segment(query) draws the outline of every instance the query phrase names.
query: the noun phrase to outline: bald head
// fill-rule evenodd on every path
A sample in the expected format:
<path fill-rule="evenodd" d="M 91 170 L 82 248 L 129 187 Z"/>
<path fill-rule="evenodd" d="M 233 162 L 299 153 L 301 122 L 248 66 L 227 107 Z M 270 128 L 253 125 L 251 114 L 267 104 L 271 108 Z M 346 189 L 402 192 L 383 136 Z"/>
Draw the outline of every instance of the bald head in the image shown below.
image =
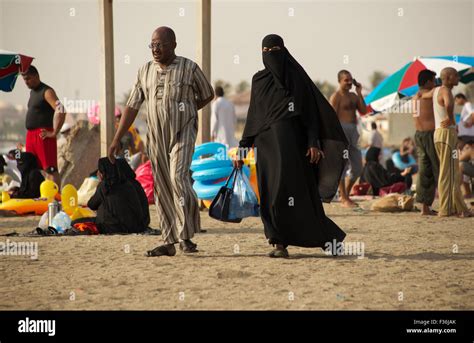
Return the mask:
<path fill-rule="evenodd" d="M 447 67 L 443 69 L 442 70 L 440 76 L 442 80 L 444 80 L 448 78 L 449 76 L 454 74 L 458 72 L 453 68 L 451 67 Z"/>
<path fill-rule="evenodd" d="M 168 27 L 163 26 L 158 28 L 153 32 L 152 37 L 152 41 L 150 46 L 154 60 L 163 66 L 167 66 L 175 59 L 176 38 L 174 31 Z"/>
<path fill-rule="evenodd" d="M 443 85 L 450 87 L 457 85 L 459 82 L 459 78 L 458 73 L 455 68 L 449 67 L 445 67 L 447 68 L 442 69 L 440 75 Z"/>
<path fill-rule="evenodd" d="M 159 27 L 153 32 L 152 36 L 152 40 L 156 37 L 160 39 L 163 42 L 168 42 L 172 43 L 176 42 L 176 37 L 174 32 L 171 28 L 164 26 L 160 27 Z"/>

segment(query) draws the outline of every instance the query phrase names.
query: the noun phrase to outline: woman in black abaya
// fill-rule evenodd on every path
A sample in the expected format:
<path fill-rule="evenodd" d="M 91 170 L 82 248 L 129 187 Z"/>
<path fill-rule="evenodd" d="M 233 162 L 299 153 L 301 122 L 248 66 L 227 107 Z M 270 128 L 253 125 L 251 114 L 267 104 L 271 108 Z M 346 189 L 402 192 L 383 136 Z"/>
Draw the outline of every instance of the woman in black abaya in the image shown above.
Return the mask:
<path fill-rule="evenodd" d="M 40 186 L 44 179 L 43 175 L 42 175 L 38 166 L 36 157 L 32 153 L 28 152 L 21 152 L 20 156 L 17 160 L 17 167 L 21 174 L 21 184 L 19 189 L 15 189 L 11 194 L 11 198 L 40 198 Z"/>
<path fill-rule="evenodd" d="M 334 111 L 303 69 L 287 50 L 281 37 L 277 35 L 268 35 L 262 41 L 262 52 L 265 69 L 256 73 L 252 80 L 251 98 L 245 128 L 239 145 L 241 154 L 251 147 L 256 148 L 257 177 L 260 196 L 260 210 L 266 238 L 276 248 L 270 253 L 270 257 L 288 257 L 287 246 L 333 248 L 344 239 L 345 233 L 326 216 L 321 201 L 329 202 L 335 194 L 345 163 L 344 152 L 347 147 L 347 141 Z M 243 160 L 233 162 L 236 167 L 242 167 Z"/>
<path fill-rule="evenodd" d="M 98 167 L 98 173 L 101 181 L 98 185 L 95 193 L 89 200 L 87 206 L 93 210 L 97 211 L 97 216 L 95 220 L 98 229 L 101 234 L 138 233 L 143 232 L 147 229 L 149 222 L 149 217 L 148 208 L 143 208 L 143 203 L 135 187 L 128 178 L 128 171 L 124 169 L 121 163 L 112 164 L 107 157 L 99 158 Z"/>

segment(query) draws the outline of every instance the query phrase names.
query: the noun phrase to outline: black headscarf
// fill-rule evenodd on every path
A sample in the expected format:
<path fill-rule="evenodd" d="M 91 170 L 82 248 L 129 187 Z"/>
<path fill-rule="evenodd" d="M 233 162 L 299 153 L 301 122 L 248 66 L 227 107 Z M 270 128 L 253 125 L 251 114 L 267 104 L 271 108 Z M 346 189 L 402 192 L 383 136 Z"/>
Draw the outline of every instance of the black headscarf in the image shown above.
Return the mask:
<path fill-rule="evenodd" d="M 292 97 L 290 76 L 288 58 L 288 54 L 283 45 L 283 40 L 278 35 L 267 35 L 262 42 L 262 47 L 269 47 L 280 46 L 282 50 L 275 50 L 268 52 L 262 52 L 262 58 L 265 69 L 255 74 L 252 80 L 251 98 L 245 128 L 243 135 L 243 139 L 254 136 L 263 131 L 269 128 L 271 124 L 279 120 L 292 117 L 299 114 L 296 108 L 290 109 L 290 103 L 294 103 L 294 98 Z"/>
<path fill-rule="evenodd" d="M 18 192 L 14 193 L 12 197 L 21 198 L 38 198 L 40 195 L 40 185 L 44 178 L 39 170 L 36 157 L 32 153 L 26 152 L 21 152 L 17 159 L 17 167 L 21 174 L 21 184 Z"/>
<path fill-rule="evenodd" d="M 127 180 L 124 175 L 120 173 L 118 169 L 116 164 L 112 164 L 108 158 L 104 157 L 99 159 L 98 164 L 98 169 L 101 173 L 103 177 L 102 183 L 104 183 L 106 194 L 110 191 L 114 185 L 123 183 Z"/>
<path fill-rule="evenodd" d="M 118 171 L 121 175 L 123 177 L 130 180 L 135 180 L 136 176 L 135 172 L 133 170 L 128 163 L 124 158 L 118 158 L 114 161 L 117 166 Z"/>
<path fill-rule="evenodd" d="M 318 139 L 320 147 L 324 151 L 326 158 L 321 160 L 318 164 L 318 178 L 320 195 L 323 201 L 330 201 L 336 193 L 339 181 L 347 161 L 344 151 L 347 150 L 348 143 L 334 109 L 315 85 L 302 67 L 293 57 L 284 45 L 283 39 L 279 35 L 271 34 L 262 39 L 262 47 L 271 48 L 278 45 L 281 49 L 261 53 L 265 69 L 255 74 L 252 80 L 251 98 L 243 138 L 245 140 L 256 135 L 269 128 L 271 124 L 279 120 L 289 118 L 296 115 L 300 115 L 305 126 L 311 131 L 310 135 Z M 289 110 L 289 102 L 294 103 L 294 111 Z"/>
<path fill-rule="evenodd" d="M 26 176 L 33 170 L 38 168 L 36 157 L 31 153 L 27 152 L 22 152 L 17 160 L 17 167 L 21 174 L 22 175 L 22 179 Z"/>

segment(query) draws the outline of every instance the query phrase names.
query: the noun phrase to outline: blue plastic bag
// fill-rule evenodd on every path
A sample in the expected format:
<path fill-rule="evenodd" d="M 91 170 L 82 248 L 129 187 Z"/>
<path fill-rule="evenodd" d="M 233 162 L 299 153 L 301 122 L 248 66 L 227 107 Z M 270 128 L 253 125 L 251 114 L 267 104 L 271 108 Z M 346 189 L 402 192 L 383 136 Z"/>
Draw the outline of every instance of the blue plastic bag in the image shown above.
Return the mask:
<path fill-rule="evenodd" d="M 242 169 L 238 169 L 234 174 L 235 180 L 233 180 L 233 192 L 230 200 L 229 211 L 229 219 L 240 219 L 253 216 L 258 217 L 259 215 L 259 206 L 257 197 L 251 186 L 247 177 L 243 172 Z"/>

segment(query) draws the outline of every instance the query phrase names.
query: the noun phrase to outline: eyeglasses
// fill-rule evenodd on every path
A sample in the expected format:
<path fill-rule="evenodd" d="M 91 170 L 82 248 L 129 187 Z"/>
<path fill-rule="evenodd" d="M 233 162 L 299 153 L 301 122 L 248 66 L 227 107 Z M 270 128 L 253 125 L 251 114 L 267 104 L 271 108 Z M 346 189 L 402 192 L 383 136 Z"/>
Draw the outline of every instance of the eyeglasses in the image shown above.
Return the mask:
<path fill-rule="evenodd" d="M 170 42 L 165 42 L 167 43 L 150 43 L 148 46 L 149 48 L 153 50 L 156 49 L 160 50 L 163 46 L 166 46 L 170 44 Z"/>

